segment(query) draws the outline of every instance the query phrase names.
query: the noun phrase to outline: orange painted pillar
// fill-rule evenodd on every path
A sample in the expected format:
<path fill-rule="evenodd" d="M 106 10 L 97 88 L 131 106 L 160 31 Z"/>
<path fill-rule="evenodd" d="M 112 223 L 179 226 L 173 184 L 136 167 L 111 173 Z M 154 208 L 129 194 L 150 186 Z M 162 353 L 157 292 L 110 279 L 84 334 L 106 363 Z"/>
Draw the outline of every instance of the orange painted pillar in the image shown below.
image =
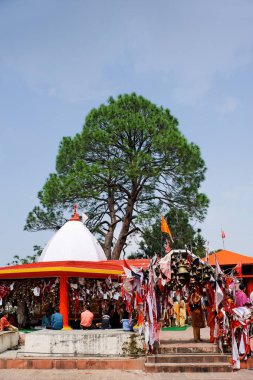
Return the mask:
<path fill-rule="evenodd" d="M 63 330 L 72 329 L 69 327 L 68 320 L 68 279 L 69 278 L 64 275 L 61 275 L 60 278 L 60 313 L 62 314 L 63 318 Z"/>

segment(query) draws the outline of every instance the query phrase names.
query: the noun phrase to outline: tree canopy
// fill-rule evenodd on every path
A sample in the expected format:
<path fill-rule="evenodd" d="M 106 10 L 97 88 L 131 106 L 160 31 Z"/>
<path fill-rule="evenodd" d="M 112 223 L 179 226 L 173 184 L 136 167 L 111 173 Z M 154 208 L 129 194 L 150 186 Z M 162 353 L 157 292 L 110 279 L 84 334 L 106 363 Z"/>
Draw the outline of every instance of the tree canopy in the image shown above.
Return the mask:
<path fill-rule="evenodd" d="M 60 227 L 65 221 L 66 211 L 70 211 L 75 203 L 89 215 L 88 227 L 98 234 L 107 258 L 118 259 L 130 235 L 141 231 L 143 221 L 148 220 L 162 210 L 174 208 L 183 209 L 189 217 L 202 221 L 207 211 L 208 199 L 199 189 L 204 178 L 206 168 L 198 146 L 193 143 L 189 143 L 179 130 L 177 121 L 168 110 L 157 106 L 146 99 L 134 94 L 120 95 L 117 99 L 109 98 L 108 103 L 92 110 L 87 116 L 82 131 L 73 137 L 63 137 L 56 160 L 56 171 L 50 175 L 42 189 L 38 194 L 40 205 L 35 207 L 28 215 L 25 227 L 29 232 Z"/>

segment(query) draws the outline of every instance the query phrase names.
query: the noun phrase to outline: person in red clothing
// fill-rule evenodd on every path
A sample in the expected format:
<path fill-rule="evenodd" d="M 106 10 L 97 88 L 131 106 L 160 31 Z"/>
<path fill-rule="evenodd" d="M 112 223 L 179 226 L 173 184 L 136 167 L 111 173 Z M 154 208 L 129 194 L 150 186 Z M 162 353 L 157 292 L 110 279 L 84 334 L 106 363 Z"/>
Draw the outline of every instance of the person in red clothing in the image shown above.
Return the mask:
<path fill-rule="evenodd" d="M 0 320 L 0 331 L 16 331 L 18 330 L 15 326 L 11 325 L 9 321 L 8 320 L 8 314 L 6 311 L 6 314 L 5 312 Z"/>
<path fill-rule="evenodd" d="M 207 303 L 206 308 L 207 320 L 207 324 L 210 329 L 210 343 L 214 343 L 215 341 L 214 335 L 215 323 L 216 312 L 215 303 L 215 295 L 213 287 L 211 283 L 206 284 Z"/>
<path fill-rule="evenodd" d="M 89 305 L 85 305 L 81 314 L 81 321 L 80 323 L 81 329 L 85 330 L 86 329 L 91 329 L 92 327 L 92 323 L 94 318 L 94 314 L 92 313 Z"/>

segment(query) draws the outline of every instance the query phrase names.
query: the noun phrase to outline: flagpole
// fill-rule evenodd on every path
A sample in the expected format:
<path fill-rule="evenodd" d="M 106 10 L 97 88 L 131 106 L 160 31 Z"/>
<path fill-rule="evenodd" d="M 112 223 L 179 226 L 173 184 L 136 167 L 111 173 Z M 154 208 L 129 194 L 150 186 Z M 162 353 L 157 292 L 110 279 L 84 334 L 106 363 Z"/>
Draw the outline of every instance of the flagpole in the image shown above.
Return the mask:
<path fill-rule="evenodd" d="M 162 252 L 163 254 L 162 249 L 162 239 L 163 241 L 162 230 L 161 233 L 161 258 L 162 256 Z"/>
<path fill-rule="evenodd" d="M 160 248 L 161 258 L 162 256 L 162 220 L 163 216 L 161 213 L 161 217 L 160 226 L 161 224 L 160 229 L 160 235 L 161 233 L 160 242 L 161 250 Z"/>
<path fill-rule="evenodd" d="M 225 235 L 223 230 L 221 226 L 221 236 L 222 240 L 223 250 L 225 250 L 225 243 L 224 242 L 225 238 L 224 234 Z"/>

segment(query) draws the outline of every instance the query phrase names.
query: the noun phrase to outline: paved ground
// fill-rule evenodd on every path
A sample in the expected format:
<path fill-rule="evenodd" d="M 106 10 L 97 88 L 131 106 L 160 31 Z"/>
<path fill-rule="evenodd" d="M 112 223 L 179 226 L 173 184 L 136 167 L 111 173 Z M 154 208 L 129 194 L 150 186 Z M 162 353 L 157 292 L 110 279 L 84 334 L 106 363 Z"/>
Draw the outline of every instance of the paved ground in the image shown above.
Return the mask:
<path fill-rule="evenodd" d="M 179 343 L 185 342 L 192 343 L 193 341 L 193 331 L 191 327 L 189 327 L 185 330 L 181 331 L 161 331 L 161 340 L 165 340 L 171 343 Z M 209 341 L 209 338 L 210 330 L 207 326 L 206 328 L 201 329 L 201 338 L 205 343 Z"/>
<path fill-rule="evenodd" d="M 210 379 L 223 380 L 253 380 L 253 371 L 245 370 L 240 370 L 239 372 L 231 373 L 209 373 L 205 374 L 201 373 L 175 373 L 177 374 L 170 373 L 146 374 L 142 372 L 138 371 L 129 372 L 125 371 L 113 371 L 109 370 L 103 371 L 93 371 L 71 370 L 0 370 L 0 380 L 54 380 L 83 380 L 81 379 L 90 380 L 157 380 L 206 380 Z"/>

